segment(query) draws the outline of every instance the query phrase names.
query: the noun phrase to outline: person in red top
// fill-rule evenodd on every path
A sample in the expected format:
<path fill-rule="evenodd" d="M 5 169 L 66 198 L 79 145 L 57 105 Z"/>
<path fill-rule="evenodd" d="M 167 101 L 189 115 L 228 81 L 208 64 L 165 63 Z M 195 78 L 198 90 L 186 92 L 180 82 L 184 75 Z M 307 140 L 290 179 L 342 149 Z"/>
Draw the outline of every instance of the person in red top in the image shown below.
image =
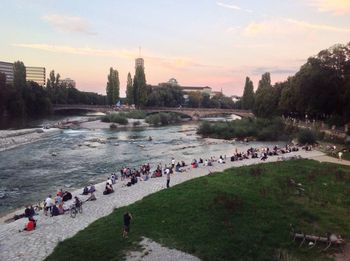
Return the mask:
<path fill-rule="evenodd" d="M 63 197 L 63 192 L 61 188 L 59 192 L 58 190 L 57 196 Z"/>
<path fill-rule="evenodd" d="M 36 225 L 36 221 L 31 217 L 29 217 L 28 220 L 28 222 L 23 230 L 18 231 L 20 232 L 25 231 L 31 231 L 35 229 Z"/>

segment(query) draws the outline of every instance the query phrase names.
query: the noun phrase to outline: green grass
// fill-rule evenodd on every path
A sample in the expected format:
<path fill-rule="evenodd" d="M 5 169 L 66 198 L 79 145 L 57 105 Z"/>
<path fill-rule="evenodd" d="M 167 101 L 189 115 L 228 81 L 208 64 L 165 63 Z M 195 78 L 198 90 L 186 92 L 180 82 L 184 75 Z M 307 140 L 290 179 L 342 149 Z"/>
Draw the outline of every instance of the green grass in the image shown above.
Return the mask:
<path fill-rule="evenodd" d="M 138 248 L 138 243 L 143 235 L 167 246 L 185 251 L 206 260 L 328 260 L 328 253 L 320 252 L 321 246 L 310 250 L 306 247 L 298 248 L 298 244 L 291 241 L 289 224 L 293 224 L 307 233 L 321 235 L 330 232 L 340 234 L 345 238 L 350 238 L 350 168 L 343 166 L 306 160 L 282 162 L 230 169 L 222 173 L 216 173 L 206 177 L 195 179 L 151 195 L 127 207 L 117 209 L 110 215 L 95 222 L 73 237 L 60 243 L 46 260 L 121 260 L 127 250 Z M 127 210 L 133 214 L 133 218 L 129 240 L 122 239 L 122 215 Z M 305 194 L 299 196 L 294 186 L 290 185 L 290 177 L 305 187 Z M 284 259 L 277 258 L 282 255 Z"/>

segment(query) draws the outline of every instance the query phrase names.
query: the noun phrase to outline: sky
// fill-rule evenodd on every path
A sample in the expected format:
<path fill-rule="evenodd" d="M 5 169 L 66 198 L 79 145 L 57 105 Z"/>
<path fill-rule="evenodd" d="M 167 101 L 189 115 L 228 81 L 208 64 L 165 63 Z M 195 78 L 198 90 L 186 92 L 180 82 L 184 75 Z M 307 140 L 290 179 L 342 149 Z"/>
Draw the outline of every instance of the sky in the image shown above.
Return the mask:
<path fill-rule="evenodd" d="M 46 68 L 47 74 L 53 69 L 63 77 L 74 79 L 79 90 L 105 94 L 108 73 L 110 66 L 118 70 L 120 82 L 120 96 L 124 97 L 128 71 L 133 77 L 135 70 L 135 59 L 141 54 L 145 61 L 145 71 L 147 83 L 155 85 L 175 77 L 179 84 L 185 86 L 210 86 L 215 91 L 222 90 L 225 95 L 242 95 L 246 75 L 253 79 L 255 90 L 263 73 L 270 72 L 273 83 L 282 81 L 295 74 L 308 58 L 337 43 L 345 44 L 350 41 L 350 0 L 88 0 L 0 0 L 0 30 L 1 34 L 0 49 L 0 61 L 23 61 L 26 66 L 41 66 Z"/>

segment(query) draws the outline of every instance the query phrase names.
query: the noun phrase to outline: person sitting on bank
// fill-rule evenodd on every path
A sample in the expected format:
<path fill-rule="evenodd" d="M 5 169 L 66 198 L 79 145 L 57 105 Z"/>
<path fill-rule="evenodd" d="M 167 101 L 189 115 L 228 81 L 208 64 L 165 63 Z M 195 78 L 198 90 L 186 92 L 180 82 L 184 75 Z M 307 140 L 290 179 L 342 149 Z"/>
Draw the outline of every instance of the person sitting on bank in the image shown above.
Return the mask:
<path fill-rule="evenodd" d="M 31 217 L 32 217 L 36 214 L 34 209 L 32 205 L 31 206 L 27 206 L 24 213 L 25 214 L 24 216 L 28 218 Z"/>
<path fill-rule="evenodd" d="M 178 162 L 176 166 L 175 167 L 175 171 L 178 172 L 182 172 L 181 166 L 179 162 Z"/>
<path fill-rule="evenodd" d="M 95 186 L 91 184 L 90 186 L 89 193 L 94 193 L 96 191 Z"/>
<path fill-rule="evenodd" d="M 69 192 L 67 191 L 66 190 L 63 194 L 62 198 L 64 202 L 69 200 L 72 199 L 72 194 Z"/>
<path fill-rule="evenodd" d="M 28 218 L 28 223 L 26 224 L 24 229 L 23 230 L 19 230 L 19 232 L 26 231 L 31 231 L 35 229 L 36 227 L 36 221 L 31 217 Z"/>
<path fill-rule="evenodd" d="M 89 193 L 89 189 L 86 185 L 83 190 L 82 196 L 83 195 L 88 195 Z"/>
<path fill-rule="evenodd" d="M 112 185 L 111 185 L 108 183 L 106 183 L 105 190 L 103 193 L 103 195 L 106 195 L 110 194 L 114 192 Z"/>
<path fill-rule="evenodd" d="M 53 205 L 51 213 L 52 218 L 53 216 L 57 216 L 60 215 L 60 212 L 57 206 L 55 205 Z"/>
<path fill-rule="evenodd" d="M 58 205 L 59 214 L 61 215 L 65 213 L 65 209 L 63 208 L 63 204 L 59 204 L 61 205 Z"/>

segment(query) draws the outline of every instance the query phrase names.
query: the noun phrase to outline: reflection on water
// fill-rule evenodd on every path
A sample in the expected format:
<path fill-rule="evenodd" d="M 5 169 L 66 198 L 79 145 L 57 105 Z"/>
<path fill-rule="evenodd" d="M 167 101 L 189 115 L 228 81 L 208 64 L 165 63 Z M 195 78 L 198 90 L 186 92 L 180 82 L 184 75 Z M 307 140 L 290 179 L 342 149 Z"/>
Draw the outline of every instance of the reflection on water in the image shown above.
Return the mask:
<path fill-rule="evenodd" d="M 153 166 L 160 162 L 169 163 L 172 157 L 189 162 L 194 158 L 216 156 L 223 150 L 228 155 L 232 154 L 236 147 L 240 150 L 245 150 L 250 146 L 262 146 L 262 143 L 251 143 L 247 145 L 242 143 L 229 144 L 231 143 L 210 144 L 196 135 L 196 124 L 185 124 L 184 125 L 136 130 L 115 131 L 109 130 L 66 130 L 53 136 L 49 139 L 30 144 L 0 153 L 0 215 L 11 210 L 43 199 L 50 193 L 54 193 L 61 188 L 71 190 L 82 187 L 92 182 L 95 183 L 103 181 L 112 172 L 117 171 L 124 166 L 137 167 L 144 163 L 149 162 Z M 150 135 L 153 139 L 151 141 L 147 140 Z"/>

